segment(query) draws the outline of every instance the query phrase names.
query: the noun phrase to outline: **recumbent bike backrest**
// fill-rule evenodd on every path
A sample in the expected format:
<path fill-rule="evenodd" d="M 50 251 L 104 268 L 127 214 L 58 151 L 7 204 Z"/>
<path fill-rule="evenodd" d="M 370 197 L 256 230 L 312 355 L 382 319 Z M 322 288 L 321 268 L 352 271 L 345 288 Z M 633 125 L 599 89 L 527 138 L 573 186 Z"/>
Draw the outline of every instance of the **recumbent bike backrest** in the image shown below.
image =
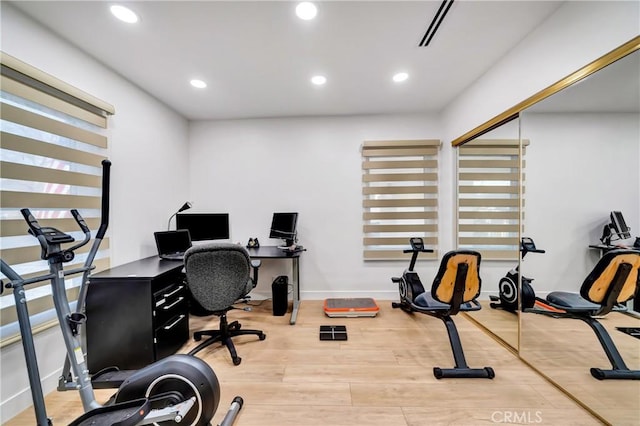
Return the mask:
<path fill-rule="evenodd" d="M 636 294 L 638 290 L 640 263 L 640 251 L 622 249 L 609 251 L 601 258 L 592 271 L 585 280 L 580 291 L 580 295 L 585 299 L 593 303 L 599 304 L 603 306 L 603 310 L 600 314 L 608 313 L 616 303 L 623 303 L 633 298 Z"/>
<path fill-rule="evenodd" d="M 458 250 L 446 253 L 442 258 L 439 270 L 434 280 L 431 290 L 431 294 L 434 299 L 440 302 L 449 304 L 462 303 L 466 303 L 475 299 L 480 294 L 481 284 L 481 280 L 479 272 L 481 257 L 479 252 L 468 250 Z M 456 282 L 463 279 L 464 285 L 464 290 L 460 301 L 454 301 Z"/>

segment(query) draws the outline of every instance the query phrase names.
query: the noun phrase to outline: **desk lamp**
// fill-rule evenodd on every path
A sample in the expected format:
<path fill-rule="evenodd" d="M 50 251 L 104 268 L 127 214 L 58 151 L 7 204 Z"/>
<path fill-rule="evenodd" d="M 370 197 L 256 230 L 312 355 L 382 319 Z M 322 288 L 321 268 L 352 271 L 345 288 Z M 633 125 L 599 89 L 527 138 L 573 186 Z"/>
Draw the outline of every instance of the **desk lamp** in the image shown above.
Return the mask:
<path fill-rule="evenodd" d="M 186 201 L 174 214 L 173 213 L 170 217 L 168 221 L 168 226 L 167 230 L 170 230 L 170 225 L 171 219 L 179 213 L 186 210 L 190 209 L 192 206 L 191 202 Z"/>

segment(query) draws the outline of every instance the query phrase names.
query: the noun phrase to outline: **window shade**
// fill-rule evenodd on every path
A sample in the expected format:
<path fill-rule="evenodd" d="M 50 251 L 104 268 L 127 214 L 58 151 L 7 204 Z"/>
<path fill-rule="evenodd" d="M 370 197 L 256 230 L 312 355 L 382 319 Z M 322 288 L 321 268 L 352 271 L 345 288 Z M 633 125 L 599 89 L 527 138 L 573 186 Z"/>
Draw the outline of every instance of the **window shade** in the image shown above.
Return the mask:
<path fill-rule="evenodd" d="M 79 241 L 84 235 L 69 212 L 73 207 L 80 211 L 94 235 L 99 225 L 101 202 L 101 161 L 107 157 L 107 117 L 114 112 L 113 107 L 2 52 L 0 79 L 0 155 L 0 256 L 24 277 L 31 277 L 49 272 L 47 262 L 40 259 L 40 246 L 35 238 L 27 234 L 27 228 L 19 209 L 28 207 L 43 226 L 51 226 L 71 234 Z M 42 323 L 54 318 L 49 281 L 25 287 L 29 312 L 32 317 L 34 328 L 43 329 Z M 4 345 L 19 338 L 13 294 L 6 291 L 0 299 L 0 344 Z M 98 271 L 109 267 L 109 239 L 104 239 L 94 261 Z M 76 251 L 76 259 L 65 265 L 66 269 L 83 265 L 90 247 L 90 243 Z M 70 301 L 76 301 L 80 276 L 67 280 L 67 291 Z"/>
<path fill-rule="evenodd" d="M 365 141 L 362 148 L 363 216 L 363 255 L 365 260 L 405 259 L 410 255 L 401 252 L 409 247 L 409 237 L 422 237 L 427 248 L 433 248 L 435 253 L 425 253 L 424 258 L 437 258 L 438 230 L 438 153 L 441 142 L 437 140 L 396 140 L 394 141 Z"/>
<path fill-rule="evenodd" d="M 520 181 L 520 155 L 519 140 L 501 140 L 477 139 L 458 148 L 458 227 L 457 238 L 458 248 L 475 250 L 480 252 L 484 259 L 519 260 L 519 227 L 521 223 L 519 219 L 521 190 Z M 522 153 L 524 156 L 525 149 L 523 145 Z M 523 144 L 528 146 L 528 140 Z M 521 189 L 524 193 L 524 184 Z"/>

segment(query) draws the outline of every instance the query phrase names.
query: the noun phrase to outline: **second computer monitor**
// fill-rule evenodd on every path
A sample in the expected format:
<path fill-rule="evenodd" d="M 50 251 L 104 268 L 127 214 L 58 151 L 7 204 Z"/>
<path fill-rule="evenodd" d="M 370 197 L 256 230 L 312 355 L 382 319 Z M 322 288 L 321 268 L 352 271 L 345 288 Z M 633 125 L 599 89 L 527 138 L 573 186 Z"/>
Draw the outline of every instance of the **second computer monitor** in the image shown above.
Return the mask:
<path fill-rule="evenodd" d="M 613 226 L 613 230 L 617 236 L 621 239 L 627 239 L 631 237 L 630 230 L 626 223 L 622 214 L 620 211 L 612 211 L 610 214 L 611 225 Z"/>
<path fill-rule="evenodd" d="M 273 213 L 273 215 L 269 238 L 277 238 L 285 240 L 289 246 L 295 242 L 297 230 L 296 232 L 297 225 L 298 213 L 291 212 L 287 213 L 279 212 Z"/>
<path fill-rule="evenodd" d="M 177 215 L 176 224 L 177 229 L 188 229 L 192 240 L 193 241 L 218 240 L 223 239 L 229 239 L 229 213 L 182 213 Z"/>

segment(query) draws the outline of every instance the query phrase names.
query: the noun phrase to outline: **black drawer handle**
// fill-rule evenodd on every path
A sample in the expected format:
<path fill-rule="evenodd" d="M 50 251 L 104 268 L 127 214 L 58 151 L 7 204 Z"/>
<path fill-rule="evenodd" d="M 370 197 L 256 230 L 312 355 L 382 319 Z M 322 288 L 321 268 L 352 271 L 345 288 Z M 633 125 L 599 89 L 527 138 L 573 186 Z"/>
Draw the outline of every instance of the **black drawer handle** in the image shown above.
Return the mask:
<path fill-rule="evenodd" d="M 184 298 L 185 297 L 181 296 L 169 305 L 165 306 L 162 308 L 164 311 L 172 309 L 175 306 L 184 300 Z"/>
<path fill-rule="evenodd" d="M 181 314 L 174 322 L 164 327 L 164 330 L 167 331 L 171 329 L 179 323 L 185 318 L 185 314 Z"/>
<path fill-rule="evenodd" d="M 173 291 L 169 293 L 165 294 L 164 295 L 165 298 L 168 298 L 181 291 L 184 287 L 183 285 L 180 285 L 178 288 Z"/>

